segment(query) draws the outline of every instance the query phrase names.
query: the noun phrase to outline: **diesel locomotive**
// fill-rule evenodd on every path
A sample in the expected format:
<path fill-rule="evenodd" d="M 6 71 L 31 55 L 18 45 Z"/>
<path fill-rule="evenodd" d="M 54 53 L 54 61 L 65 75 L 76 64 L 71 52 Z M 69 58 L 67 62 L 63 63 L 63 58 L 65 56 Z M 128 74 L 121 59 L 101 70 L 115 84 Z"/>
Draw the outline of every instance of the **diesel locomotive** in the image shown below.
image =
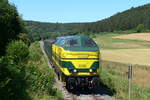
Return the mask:
<path fill-rule="evenodd" d="M 98 46 L 97 45 L 90 37 L 82 35 L 80 36 L 75 35 L 73 36 L 68 36 L 58 37 L 54 40 L 55 39 L 50 39 L 44 40 L 44 49 L 46 52 L 54 68 L 59 80 L 60 80 L 65 84 L 68 89 L 82 88 L 87 89 L 97 87 L 99 82 L 99 77 L 98 73 L 100 61 L 100 51 Z"/>

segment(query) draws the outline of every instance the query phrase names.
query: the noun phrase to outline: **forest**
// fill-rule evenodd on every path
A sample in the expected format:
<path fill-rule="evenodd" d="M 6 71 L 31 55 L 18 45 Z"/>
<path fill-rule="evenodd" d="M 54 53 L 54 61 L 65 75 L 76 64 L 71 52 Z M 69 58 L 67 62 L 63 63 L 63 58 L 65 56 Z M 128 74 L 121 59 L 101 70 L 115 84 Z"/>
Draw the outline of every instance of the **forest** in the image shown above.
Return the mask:
<path fill-rule="evenodd" d="M 27 29 L 31 40 L 34 41 L 47 38 L 51 37 L 62 36 L 60 35 L 76 34 L 81 26 L 84 24 L 80 23 L 48 23 L 44 22 L 32 21 L 24 21 L 26 29 Z"/>
<path fill-rule="evenodd" d="M 110 32 L 117 31 L 134 30 L 138 32 L 139 32 L 143 30 L 150 30 L 150 4 L 146 4 L 138 7 L 133 7 L 125 11 L 121 12 L 119 12 L 107 18 L 96 22 L 86 23 L 49 23 L 34 21 L 25 21 L 26 24 L 25 25 L 28 30 L 28 32 L 33 41 L 41 39 L 49 38 L 47 37 L 51 36 L 53 37 L 63 35 L 82 34 L 86 34 L 97 33 L 102 34 L 102 32 Z"/>
<path fill-rule="evenodd" d="M 86 24 L 84 24 L 80 31 L 83 32 L 92 32 L 96 33 L 101 32 L 106 32 L 121 31 L 135 29 L 137 28 L 137 26 L 142 24 L 143 25 L 145 29 L 150 29 L 150 4 L 145 4 L 147 5 L 140 6 L 135 8 L 133 7 L 127 10 L 122 12 L 118 12 L 118 13 L 108 18 L 104 19 L 100 21 L 95 22 Z"/>

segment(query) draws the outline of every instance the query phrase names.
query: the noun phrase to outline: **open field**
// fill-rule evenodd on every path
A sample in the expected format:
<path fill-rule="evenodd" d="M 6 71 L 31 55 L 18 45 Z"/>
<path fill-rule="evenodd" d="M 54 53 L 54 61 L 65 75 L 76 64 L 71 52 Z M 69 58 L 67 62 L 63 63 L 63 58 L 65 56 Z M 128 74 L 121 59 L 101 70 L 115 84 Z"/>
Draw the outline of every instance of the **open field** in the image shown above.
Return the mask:
<path fill-rule="evenodd" d="M 107 86 L 116 91 L 116 98 L 120 99 L 121 100 L 127 100 L 128 94 L 128 65 L 131 64 L 133 65 L 133 71 L 132 86 L 132 90 L 131 94 L 132 96 L 132 100 L 138 100 L 136 99 L 143 100 L 148 100 L 149 97 L 150 99 L 150 93 L 149 95 L 150 89 L 150 73 L 149 75 L 150 69 L 150 61 L 149 56 L 150 58 L 150 34 L 147 33 L 146 35 L 144 34 L 143 33 L 141 34 L 135 33 L 137 34 L 128 34 L 122 35 L 114 33 L 112 34 L 96 35 L 94 39 L 96 42 L 100 47 L 102 63 L 102 65 L 101 65 L 103 70 L 102 73 L 103 73 L 102 76 L 103 84 L 104 82 Z M 128 37 L 129 38 L 124 38 L 124 37 Z M 148 34 L 149 36 L 147 36 L 147 34 Z"/>
<path fill-rule="evenodd" d="M 133 64 L 144 65 L 149 65 L 150 67 L 150 57 L 149 59 L 150 55 L 150 49 L 120 49 L 116 50 L 101 50 L 102 61 L 103 60 L 117 62 L 129 64 Z"/>
<path fill-rule="evenodd" d="M 99 45 L 101 49 L 110 49 L 108 50 L 113 49 L 150 49 L 150 43 L 149 41 L 145 41 L 131 40 L 123 39 L 113 38 L 121 35 L 119 34 L 106 34 L 104 35 L 96 35 L 94 39 L 98 45 Z"/>
<path fill-rule="evenodd" d="M 121 34 L 106 34 L 104 35 L 96 35 L 96 38 L 94 38 L 97 43 L 100 47 L 101 51 L 102 60 L 117 62 L 125 63 L 127 64 L 131 64 L 148 65 L 149 67 L 150 63 L 150 58 L 149 60 L 150 54 L 150 42 L 148 41 L 131 40 L 123 39 L 113 38 L 115 37 L 119 37 L 120 35 Z M 134 33 L 136 34 L 131 34 L 121 35 L 122 36 L 128 36 L 128 38 L 134 36 L 138 37 L 142 39 L 142 34 L 146 39 L 146 35 L 144 34 L 148 34 L 150 40 L 150 34 L 148 33 Z M 144 40 L 144 37 L 143 38 Z"/>
<path fill-rule="evenodd" d="M 118 39 L 124 39 L 135 40 L 146 41 L 150 41 L 150 33 L 133 33 L 135 34 L 122 35 L 113 37 L 113 38 Z"/>

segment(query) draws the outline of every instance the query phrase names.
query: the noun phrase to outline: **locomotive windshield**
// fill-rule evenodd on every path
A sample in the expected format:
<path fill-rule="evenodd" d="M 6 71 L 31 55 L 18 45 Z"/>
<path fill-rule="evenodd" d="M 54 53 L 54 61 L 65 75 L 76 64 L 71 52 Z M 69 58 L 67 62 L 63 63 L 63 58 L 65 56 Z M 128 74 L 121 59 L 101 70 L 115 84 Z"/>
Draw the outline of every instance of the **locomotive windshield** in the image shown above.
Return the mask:
<path fill-rule="evenodd" d="M 93 40 L 89 39 L 88 40 L 74 39 L 70 39 L 66 41 L 65 40 L 64 46 L 71 47 L 95 47 L 96 45 L 96 44 Z"/>
<path fill-rule="evenodd" d="M 92 40 L 84 40 L 83 42 L 83 46 L 86 47 L 95 47 L 96 45 L 96 43 Z"/>
<path fill-rule="evenodd" d="M 90 48 L 95 47 L 93 48 L 97 47 L 96 43 L 90 38 L 86 36 L 68 36 L 64 37 L 61 37 L 57 38 L 57 42 L 56 40 L 55 44 L 65 47 L 69 47 L 70 48 L 71 47 L 76 48 L 80 47 L 85 48 L 83 47 L 88 48 Z"/>
<path fill-rule="evenodd" d="M 66 41 L 65 45 L 71 47 L 77 47 L 81 46 L 81 43 L 79 39 L 70 39 Z"/>

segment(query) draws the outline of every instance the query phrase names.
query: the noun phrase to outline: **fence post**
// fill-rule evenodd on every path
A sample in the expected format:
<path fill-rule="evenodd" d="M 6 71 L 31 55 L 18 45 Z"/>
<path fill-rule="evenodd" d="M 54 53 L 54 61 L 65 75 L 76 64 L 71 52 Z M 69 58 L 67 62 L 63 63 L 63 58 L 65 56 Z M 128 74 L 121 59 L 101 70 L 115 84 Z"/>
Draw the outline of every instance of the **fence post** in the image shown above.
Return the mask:
<path fill-rule="evenodd" d="M 128 68 L 128 77 L 129 83 L 128 94 L 129 92 L 128 96 L 128 100 L 131 100 L 131 86 L 132 74 L 132 65 L 129 65 Z"/>

